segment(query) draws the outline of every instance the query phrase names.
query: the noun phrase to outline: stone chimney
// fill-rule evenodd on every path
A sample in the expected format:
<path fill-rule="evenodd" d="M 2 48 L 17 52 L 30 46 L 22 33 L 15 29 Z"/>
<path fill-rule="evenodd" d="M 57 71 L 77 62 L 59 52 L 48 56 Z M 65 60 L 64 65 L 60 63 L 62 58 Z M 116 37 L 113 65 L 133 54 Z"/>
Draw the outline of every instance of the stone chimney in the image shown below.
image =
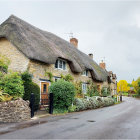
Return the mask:
<path fill-rule="evenodd" d="M 71 38 L 70 41 L 71 45 L 72 43 L 77 49 L 78 47 L 78 39 L 74 38 Z"/>
<path fill-rule="evenodd" d="M 99 64 L 99 65 L 102 69 L 106 69 L 106 65 L 104 61 L 102 60 Z"/>
<path fill-rule="evenodd" d="M 113 75 L 113 72 L 111 71 L 108 72 L 110 77 L 114 76 Z"/>
<path fill-rule="evenodd" d="M 91 59 L 93 59 L 93 54 L 91 53 L 89 54 L 88 54 Z"/>

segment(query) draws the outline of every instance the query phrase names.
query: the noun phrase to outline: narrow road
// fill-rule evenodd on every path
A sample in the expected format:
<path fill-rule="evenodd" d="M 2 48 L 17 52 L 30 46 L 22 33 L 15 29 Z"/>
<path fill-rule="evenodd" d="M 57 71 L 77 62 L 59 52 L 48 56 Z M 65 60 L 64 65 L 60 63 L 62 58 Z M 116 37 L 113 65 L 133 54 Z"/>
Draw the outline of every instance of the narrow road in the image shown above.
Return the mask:
<path fill-rule="evenodd" d="M 69 114 L 64 116 L 60 116 L 52 119 L 43 118 L 47 121 L 43 124 L 34 125 L 34 126 L 22 129 L 17 130 L 1 135 L 0 134 L 0 139 L 9 139 L 7 138 L 14 139 L 90 139 L 140 139 L 140 100 L 129 97 L 123 97 L 124 101 L 123 103 L 116 105 L 99 109 L 81 112 Z"/>

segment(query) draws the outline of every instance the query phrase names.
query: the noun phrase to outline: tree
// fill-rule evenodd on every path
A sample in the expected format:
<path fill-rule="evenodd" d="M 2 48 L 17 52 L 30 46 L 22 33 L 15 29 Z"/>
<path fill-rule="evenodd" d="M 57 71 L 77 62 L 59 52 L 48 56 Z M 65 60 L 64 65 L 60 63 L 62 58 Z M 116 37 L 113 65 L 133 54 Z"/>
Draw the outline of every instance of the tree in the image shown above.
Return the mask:
<path fill-rule="evenodd" d="M 117 84 L 117 92 L 129 92 L 127 91 L 131 89 L 130 88 L 126 80 L 120 80 Z"/>
<path fill-rule="evenodd" d="M 132 81 L 132 84 L 134 88 L 134 90 L 139 96 L 140 94 L 140 76 L 136 81 Z"/>

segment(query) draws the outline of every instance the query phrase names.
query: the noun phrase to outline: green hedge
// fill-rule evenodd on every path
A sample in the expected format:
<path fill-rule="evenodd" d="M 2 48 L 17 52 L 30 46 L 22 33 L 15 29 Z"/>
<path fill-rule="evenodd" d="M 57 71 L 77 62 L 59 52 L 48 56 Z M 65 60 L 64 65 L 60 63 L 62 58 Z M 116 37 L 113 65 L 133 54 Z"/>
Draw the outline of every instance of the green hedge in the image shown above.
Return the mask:
<path fill-rule="evenodd" d="M 40 101 L 40 88 L 37 84 L 32 82 L 32 77 L 28 72 L 24 72 L 23 74 L 22 72 L 22 79 L 24 83 L 24 90 L 25 92 L 23 98 L 25 100 L 29 100 L 30 102 L 30 97 L 31 93 L 34 93 L 35 97 L 35 102 L 34 109 L 35 111 L 38 110 Z"/>
<path fill-rule="evenodd" d="M 74 104 L 76 107 L 76 111 L 80 111 L 89 109 L 93 109 L 112 105 L 116 102 L 110 97 L 88 97 L 90 98 L 86 99 L 75 98 L 74 103 Z"/>
<path fill-rule="evenodd" d="M 52 92 L 54 95 L 54 109 L 68 109 L 69 105 L 70 107 L 74 99 L 75 93 L 75 89 L 73 84 L 67 81 L 61 80 L 58 81 L 52 84 L 49 88 L 49 92 Z"/>

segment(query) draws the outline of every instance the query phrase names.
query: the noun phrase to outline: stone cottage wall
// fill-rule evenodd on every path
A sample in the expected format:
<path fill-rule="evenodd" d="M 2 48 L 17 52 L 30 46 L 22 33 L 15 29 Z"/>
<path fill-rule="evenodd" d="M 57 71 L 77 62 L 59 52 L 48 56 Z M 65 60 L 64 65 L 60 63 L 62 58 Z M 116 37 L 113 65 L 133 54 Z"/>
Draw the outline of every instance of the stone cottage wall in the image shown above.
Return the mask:
<path fill-rule="evenodd" d="M 18 100 L 6 102 L 1 102 L 0 105 L 0 122 L 19 122 L 23 121 L 31 119 L 30 118 L 30 113 L 29 102 L 25 101 L 22 99 L 18 99 Z"/>
<path fill-rule="evenodd" d="M 0 41 L 0 54 L 1 54 L 7 57 L 11 62 L 9 66 L 9 70 L 10 69 L 14 71 L 23 72 L 27 70 L 29 62 L 29 59 L 14 46 L 6 39 L 5 38 L 1 38 Z"/>
<path fill-rule="evenodd" d="M 55 78 L 55 76 L 57 77 L 61 77 L 61 74 L 65 75 L 69 74 L 73 76 L 71 77 L 73 77 L 75 82 L 78 81 L 80 82 L 81 81 L 86 83 L 88 80 L 92 80 L 90 72 L 88 76 L 84 76 L 80 74 L 82 73 L 76 73 L 76 74 L 72 72 L 70 68 L 68 62 L 66 65 L 66 70 L 64 70 L 56 69 L 54 66 L 54 64 L 47 64 L 35 61 L 30 61 L 29 65 L 28 69 L 29 67 L 29 72 L 33 74 L 33 81 L 39 85 L 40 87 L 40 80 L 38 79 L 47 79 L 49 78 L 45 77 L 45 71 L 50 72 L 52 73 Z"/>

